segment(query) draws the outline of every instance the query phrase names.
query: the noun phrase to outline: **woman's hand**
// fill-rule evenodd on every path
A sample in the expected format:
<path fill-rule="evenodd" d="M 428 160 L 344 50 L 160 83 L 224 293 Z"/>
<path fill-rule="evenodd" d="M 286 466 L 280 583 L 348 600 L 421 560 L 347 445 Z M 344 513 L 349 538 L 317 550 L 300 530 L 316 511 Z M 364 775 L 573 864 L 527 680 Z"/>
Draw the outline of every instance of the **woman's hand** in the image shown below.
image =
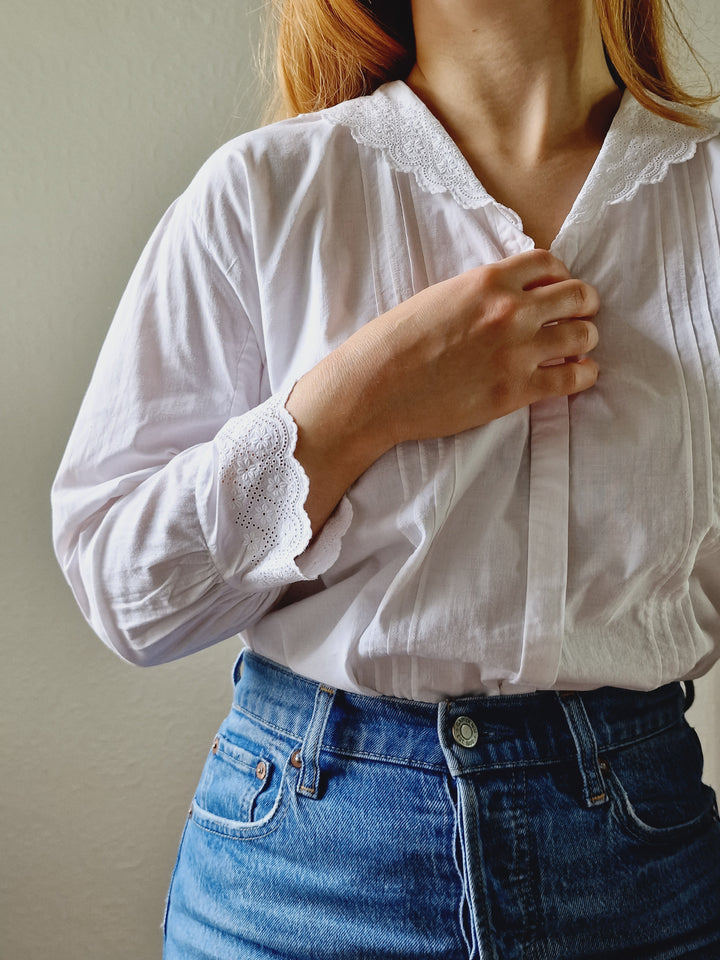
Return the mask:
<path fill-rule="evenodd" d="M 310 477 L 310 493 L 306 506 L 315 530 L 320 528 L 348 486 L 384 452 L 401 441 L 451 435 L 484 424 L 539 400 L 573 394 L 593 386 L 599 373 L 596 362 L 584 356 L 598 344 L 597 330 L 591 319 L 598 312 L 599 300 L 594 287 L 571 277 L 566 267 L 547 251 L 533 250 L 465 273 L 432 286 L 365 325 L 297 383 L 286 405 L 299 427 L 296 455 Z"/>
<path fill-rule="evenodd" d="M 592 319 L 600 305 L 595 289 L 571 277 L 565 266 L 547 252 L 534 250 L 488 266 L 479 267 L 431 287 L 370 323 L 347 343 L 348 352 L 355 350 L 358 369 L 364 366 L 373 386 L 371 402 L 378 430 L 389 446 L 404 440 L 444 436 L 481 425 L 542 399 L 575 393 L 594 385 L 599 371 L 594 360 L 578 358 L 594 348 L 599 340 Z"/>

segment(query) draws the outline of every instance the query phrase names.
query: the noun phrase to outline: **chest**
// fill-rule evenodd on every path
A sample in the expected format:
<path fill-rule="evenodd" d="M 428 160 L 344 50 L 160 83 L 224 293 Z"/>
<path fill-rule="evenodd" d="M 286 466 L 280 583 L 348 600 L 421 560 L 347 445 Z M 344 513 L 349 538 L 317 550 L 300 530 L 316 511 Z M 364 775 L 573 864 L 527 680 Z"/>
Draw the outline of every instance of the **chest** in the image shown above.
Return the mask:
<path fill-rule="evenodd" d="M 513 211 L 520 217 L 525 235 L 532 239 L 536 247 L 548 250 L 559 233 L 584 185 L 597 158 L 599 147 L 589 146 L 583 149 L 573 150 L 539 164 L 524 165 L 512 160 L 499 161 L 495 158 L 480 158 L 471 164 L 488 191 L 499 203 Z"/>
<path fill-rule="evenodd" d="M 673 470 L 674 447 L 691 437 L 715 447 L 720 433 L 720 255 L 710 188 L 687 191 L 685 168 L 674 167 L 663 184 L 648 186 L 628 201 L 585 208 L 583 217 L 566 219 L 564 207 L 573 200 L 574 189 L 556 191 L 551 233 L 564 226 L 551 251 L 578 277 L 597 287 L 602 305 L 597 320 L 600 342 L 595 353 L 602 371 L 598 386 L 573 402 L 573 421 L 595 439 L 586 449 L 617 451 L 618 461 L 641 446 L 655 461 L 659 472 Z M 343 186 L 344 209 L 356 207 L 366 221 L 367 229 L 333 233 L 333 224 L 319 220 L 313 234 L 304 229 L 288 235 L 280 257 L 259 258 L 261 263 L 278 264 L 262 275 L 260 288 L 266 301 L 264 340 L 268 348 L 268 372 L 274 390 L 283 388 L 369 320 L 429 286 L 483 263 L 491 263 L 531 248 L 534 240 L 511 211 L 491 202 L 465 209 L 444 195 L 423 191 L 411 175 L 389 173 L 381 189 L 369 193 L 363 180 L 347 177 Z M 305 278 L 307 282 L 288 284 L 288 277 Z M 525 194 L 532 201 L 532 183 Z"/>

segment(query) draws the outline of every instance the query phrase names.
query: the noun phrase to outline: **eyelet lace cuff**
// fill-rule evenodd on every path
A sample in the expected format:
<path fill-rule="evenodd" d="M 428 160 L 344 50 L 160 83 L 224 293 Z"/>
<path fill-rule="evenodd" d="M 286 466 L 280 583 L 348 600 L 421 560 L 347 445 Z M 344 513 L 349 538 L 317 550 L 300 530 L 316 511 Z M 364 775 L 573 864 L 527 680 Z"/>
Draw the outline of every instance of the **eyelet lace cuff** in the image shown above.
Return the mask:
<path fill-rule="evenodd" d="M 216 437 L 219 454 L 219 470 L 221 510 L 236 527 L 239 551 L 244 557 L 232 579 L 241 578 L 244 584 L 272 587 L 315 578 L 330 567 L 339 555 L 341 540 L 351 521 L 353 510 L 345 497 L 310 547 L 312 535 L 310 520 L 304 508 L 309 488 L 307 475 L 294 455 L 297 439 L 297 426 L 284 405 L 288 392 L 275 395 L 248 413 L 229 420 Z"/>

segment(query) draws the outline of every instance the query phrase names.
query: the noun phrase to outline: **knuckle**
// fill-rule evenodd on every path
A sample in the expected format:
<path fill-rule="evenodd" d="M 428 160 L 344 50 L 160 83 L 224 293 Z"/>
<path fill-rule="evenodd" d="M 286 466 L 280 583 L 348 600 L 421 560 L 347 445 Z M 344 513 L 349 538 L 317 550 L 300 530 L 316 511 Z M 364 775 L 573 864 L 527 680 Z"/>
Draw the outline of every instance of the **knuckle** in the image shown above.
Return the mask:
<path fill-rule="evenodd" d="M 569 363 L 557 367 L 557 391 L 558 395 L 569 395 L 577 392 L 581 389 L 579 371 L 576 364 Z"/>
<path fill-rule="evenodd" d="M 533 264 L 537 273 L 553 279 L 553 281 L 570 280 L 570 274 L 565 264 L 550 252 L 546 250 L 538 249 L 533 252 L 535 258 Z"/>
<path fill-rule="evenodd" d="M 499 339 L 495 341 L 495 349 L 499 348 L 509 335 L 508 329 L 515 321 L 521 309 L 520 297 L 512 290 L 499 286 L 482 291 L 475 301 L 474 313 L 476 320 L 478 332 L 484 330 Z"/>
<path fill-rule="evenodd" d="M 577 393 L 582 387 L 579 366 L 574 363 L 570 364 L 566 364 L 566 387 L 568 393 Z"/>
<path fill-rule="evenodd" d="M 578 316 L 590 316 L 595 314 L 599 307 L 599 298 L 597 292 L 594 287 L 581 281 L 575 281 L 573 293 L 575 310 Z"/>
<path fill-rule="evenodd" d="M 586 285 L 579 281 L 573 281 L 572 294 L 574 308 L 576 315 L 583 315 L 588 306 L 588 293 Z"/>
<path fill-rule="evenodd" d="M 492 310 L 492 319 L 496 322 L 505 325 L 511 322 L 517 314 L 519 306 L 518 297 L 511 291 L 504 290 L 496 292 L 493 299 Z"/>
<path fill-rule="evenodd" d="M 599 368 L 593 362 L 570 362 L 558 367 L 556 384 L 558 394 L 567 396 L 581 392 L 594 385 L 598 378 Z"/>
<path fill-rule="evenodd" d="M 554 269 L 558 263 L 557 259 L 549 251 L 542 249 L 536 249 L 534 252 L 534 257 L 537 262 L 537 267 L 548 272 Z"/>
<path fill-rule="evenodd" d="M 590 331 L 588 325 L 584 323 L 580 323 L 574 331 L 574 337 L 575 353 L 583 353 L 590 349 L 591 347 Z"/>
<path fill-rule="evenodd" d="M 478 267 L 468 272 L 468 276 L 471 286 L 471 291 L 480 296 L 486 296 L 491 292 L 499 287 L 501 282 L 502 269 L 500 264 L 493 263 Z"/>

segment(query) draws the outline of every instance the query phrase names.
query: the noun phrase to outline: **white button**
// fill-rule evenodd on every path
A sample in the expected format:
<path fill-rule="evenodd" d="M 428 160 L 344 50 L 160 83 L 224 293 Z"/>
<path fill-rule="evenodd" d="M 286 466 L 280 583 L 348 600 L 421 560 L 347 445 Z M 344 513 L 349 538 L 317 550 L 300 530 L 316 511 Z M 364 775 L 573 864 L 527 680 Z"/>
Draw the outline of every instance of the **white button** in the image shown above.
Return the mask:
<path fill-rule="evenodd" d="M 464 716 L 459 716 L 453 724 L 452 732 L 455 742 L 464 747 L 471 748 L 475 746 L 478 740 L 478 728 L 471 718 Z"/>

